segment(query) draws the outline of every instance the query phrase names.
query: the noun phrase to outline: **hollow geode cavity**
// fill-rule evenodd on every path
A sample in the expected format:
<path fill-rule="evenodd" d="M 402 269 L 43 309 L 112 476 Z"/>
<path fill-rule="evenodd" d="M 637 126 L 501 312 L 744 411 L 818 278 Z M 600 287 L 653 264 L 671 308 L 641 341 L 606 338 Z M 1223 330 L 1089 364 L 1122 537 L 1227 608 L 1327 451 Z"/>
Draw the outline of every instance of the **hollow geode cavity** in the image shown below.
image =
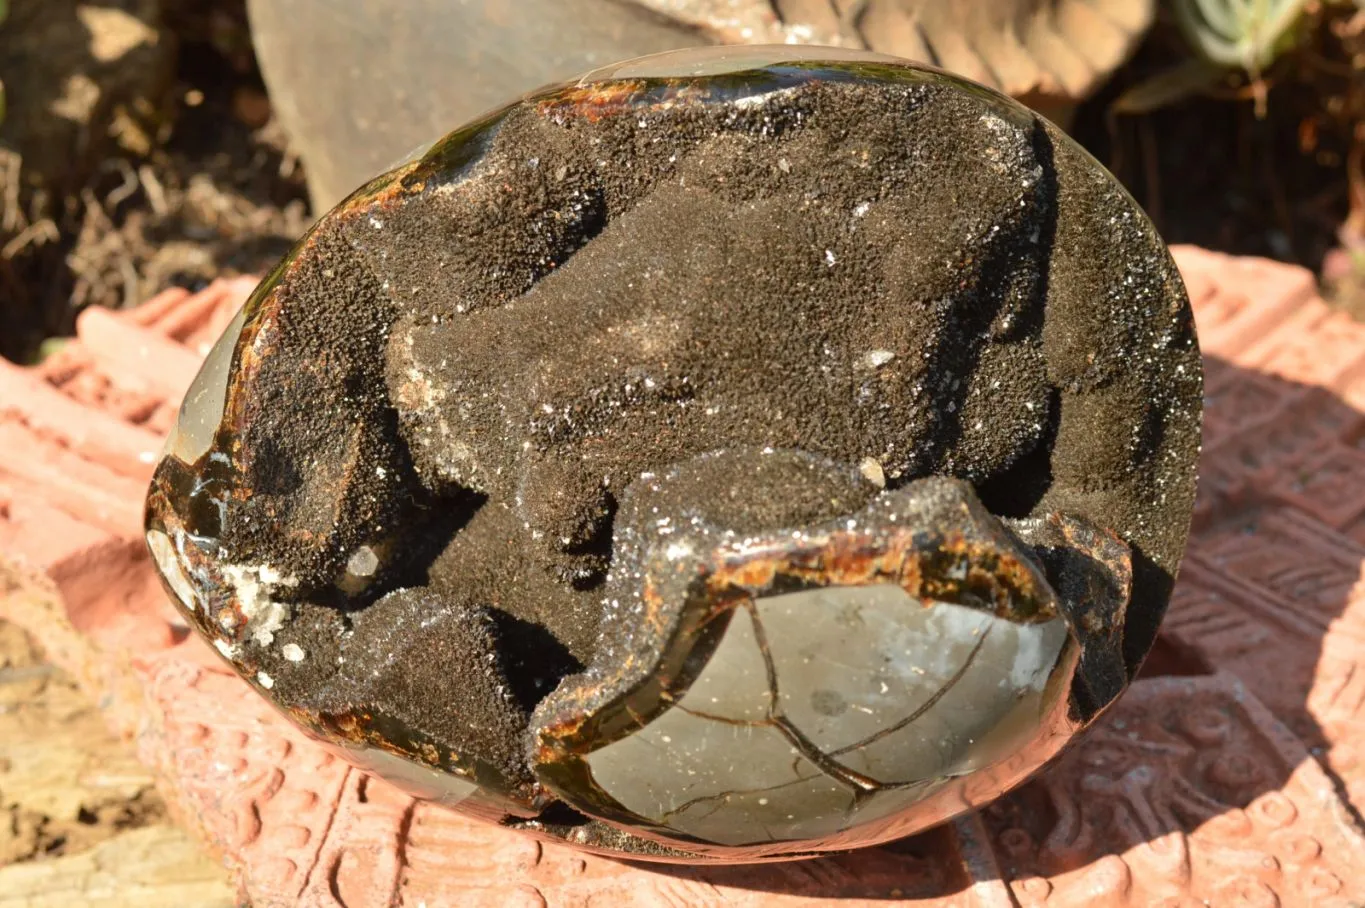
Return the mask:
<path fill-rule="evenodd" d="M 319 222 L 256 292 L 208 358 L 158 466 L 148 500 L 147 542 L 182 613 L 263 696 L 356 764 L 453 808 L 603 852 L 667 860 L 787 858 L 903 837 L 991 799 L 1038 770 L 1122 692 L 1152 644 L 1187 536 L 1199 434 L 1201 370 L 1190 310 L 1176 268 L 1148 220 L 1112 178 L 1067 137 L 1017 104 L 966 81 L 884 57 L 769 48 L 691 52 L 632 61 L 529 96 L 453 133 L 360 190 Z"/>

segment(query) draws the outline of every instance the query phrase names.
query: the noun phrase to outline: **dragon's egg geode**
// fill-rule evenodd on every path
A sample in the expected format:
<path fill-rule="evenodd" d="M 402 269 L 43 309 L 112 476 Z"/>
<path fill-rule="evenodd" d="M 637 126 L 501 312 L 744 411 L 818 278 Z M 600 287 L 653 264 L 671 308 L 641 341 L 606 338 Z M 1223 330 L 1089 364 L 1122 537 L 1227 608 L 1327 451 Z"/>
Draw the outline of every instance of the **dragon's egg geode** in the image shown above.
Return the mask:
<path fill-rule="evenodd" d="M 1017 104 L 955 77 L 878 56 L 747 48 L 648 57 L 534 94 L 456 132 L 369 184 L 321 220 L 256 292 L 210 355 L 187 398 L 148 495 L 147 542 L 179 609 L 241 675 L 297 723 L 362 767 L 456 809 L 603 852 L 669 860 L 782 858 L 876 843 L 930 826 L 1007 791 L 1056 754 L 1124 690 L 1152 644 L 1186 540 L 1199 438 L 1201 371 L 1191 315 L 1177 271 L 1150 223 L 1110 176 L 1062 133 Z"/>

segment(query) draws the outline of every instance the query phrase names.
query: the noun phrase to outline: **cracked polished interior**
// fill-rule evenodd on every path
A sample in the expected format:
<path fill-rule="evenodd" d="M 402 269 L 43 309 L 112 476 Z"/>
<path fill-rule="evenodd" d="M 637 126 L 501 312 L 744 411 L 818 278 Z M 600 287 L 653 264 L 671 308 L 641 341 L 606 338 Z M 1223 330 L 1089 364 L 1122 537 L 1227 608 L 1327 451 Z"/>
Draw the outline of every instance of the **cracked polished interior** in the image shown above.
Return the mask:
<path fill-rule="evenodd" d="M 874 844 L 917 832 L 994 798 L 1040 769 L 1120 695 L 1151 647 L 1183 551 L 1193 499 L 1202 389 L 1198 349 L 1184 288 L 1164 246 L 1131 198 L 1066 136 L 1016 103 L 963 80 L 877 55 L 747 48 L 685 52 L 621 64 L 533 94 L 454 132 L 360 189 L 313 228 L 256 292 L 207 359 L 157 467 L 147 501 L 147 543 L 171 596 L 187 620 L 257 692 L 347 759 L 419 796 L 530 834 L 609 854 L 664 861 L 785 859 Z"/>
<path fill-rule="evenodd" d="M 731 845 L 832 835 L 870 816 L 885 816 L 917 803 L 929 792 L 1011 750 L 1045 711 L 1043 694 L 1067 636 L 1062 619 L 1027 626 L 949 602 L 927 607 L 893 583 L 867 586 L 825 588 L 765 597 L 736 610 L 704 670 L 669 710 L 640 730 L 591 753 L 585 760 L 597 785 L 629 811 L 698 839 Z"/>

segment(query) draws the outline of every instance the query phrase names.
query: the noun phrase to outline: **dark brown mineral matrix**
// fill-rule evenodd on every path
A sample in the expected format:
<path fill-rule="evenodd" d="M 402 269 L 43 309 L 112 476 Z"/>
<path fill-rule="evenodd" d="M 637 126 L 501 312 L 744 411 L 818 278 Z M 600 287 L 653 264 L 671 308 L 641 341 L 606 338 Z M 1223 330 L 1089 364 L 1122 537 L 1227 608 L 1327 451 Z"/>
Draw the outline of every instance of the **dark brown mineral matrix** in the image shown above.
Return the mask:
<path fill-rule="evenodd" d="M 747 100 L 716 102 L 695 86 L 666 95 L 652 83 L 615 83 L 564 90 L 453 135 L 417 166 L 369 188 L 322 222 L 294 260 L 254 330 L 258 356 L 244 367 L 229 408 L 247 487 L 223 536 L 228 550 L 292 576 L 298 605 L 279 638 L 334 655 L 340 634 L 373 634 L 377 664 L 389 636 L 353 616 L 389 590 L 424 587 L 439 596 L 438 621 L 414 621 L 417 598 L 386 603 L 405 629 L 405 645 L 435 667 L 490 646 L 508 677 L 543 663 L 546 685 L 494 697 L 435 670 L 395 694 L 404 714 L 488 716 L 486 728 L 516 724 L 558 677 L 592 661 L 619 495 L 637 478 L 714 450 L 800 449 L 895 487 L 933 473 L 968 479 L 997 517 L 1064 511 L 1115 531 L 1135 548 L 1136 580 L 1125 645 L 1131 667 L 1150 646 L 1186 536 L 1199 432 L 1199 360 L 1181 284 L 1161 241 L 1114 181 L 1052 127 L 990 96 L 937 80 L 865 81 L 800 81 Z M 286 703 L 329 685 L 328 704 L 375 702 L 374 675 L 362 642 L 346 645 L 355 658 L 282 665 L 277 646 L 257 653 Z M 773 484 L 744 481 L 753 464 L 737 456 L 697 493 L 738 496 L 725 511 L 761 510 Z M 436 639 L 459 615 L 479 616 L 449 645 Z M 337 603 L 336 588 L 355 581 L 357 556 L 368 585 Z M 507 748 L 488 746 L 488 760 L 514 761 Z"/>

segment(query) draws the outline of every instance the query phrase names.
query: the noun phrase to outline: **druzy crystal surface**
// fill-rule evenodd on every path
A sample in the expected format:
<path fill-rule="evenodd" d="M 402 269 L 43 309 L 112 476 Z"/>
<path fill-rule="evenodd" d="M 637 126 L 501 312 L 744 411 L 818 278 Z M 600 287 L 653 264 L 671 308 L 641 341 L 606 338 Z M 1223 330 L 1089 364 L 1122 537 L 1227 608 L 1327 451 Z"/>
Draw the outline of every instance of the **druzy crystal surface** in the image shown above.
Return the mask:
<path fill-rule="evenodd" d="M 977 85 L 885 57 L 751 48 L 646 57 L 535 93 L 449 135 L 361 189 L 320 221 L 261 286 L 206 360 L 158 466 L 148 500 L 147 543 L 180 611 L 235 669 L 298 724 L 360 766 L 455 809 L 597 851 L 666 860 L 766 860 L 871 844 L 920 830 L 990 800 L 1039 769 L 1122 693 L 1151 645 L 1183 550 L 1193 498 L 1201 386 L 1198 351 L 1181 280 L 1152 226 L 1108 174 L 1052 125 Z"/>

